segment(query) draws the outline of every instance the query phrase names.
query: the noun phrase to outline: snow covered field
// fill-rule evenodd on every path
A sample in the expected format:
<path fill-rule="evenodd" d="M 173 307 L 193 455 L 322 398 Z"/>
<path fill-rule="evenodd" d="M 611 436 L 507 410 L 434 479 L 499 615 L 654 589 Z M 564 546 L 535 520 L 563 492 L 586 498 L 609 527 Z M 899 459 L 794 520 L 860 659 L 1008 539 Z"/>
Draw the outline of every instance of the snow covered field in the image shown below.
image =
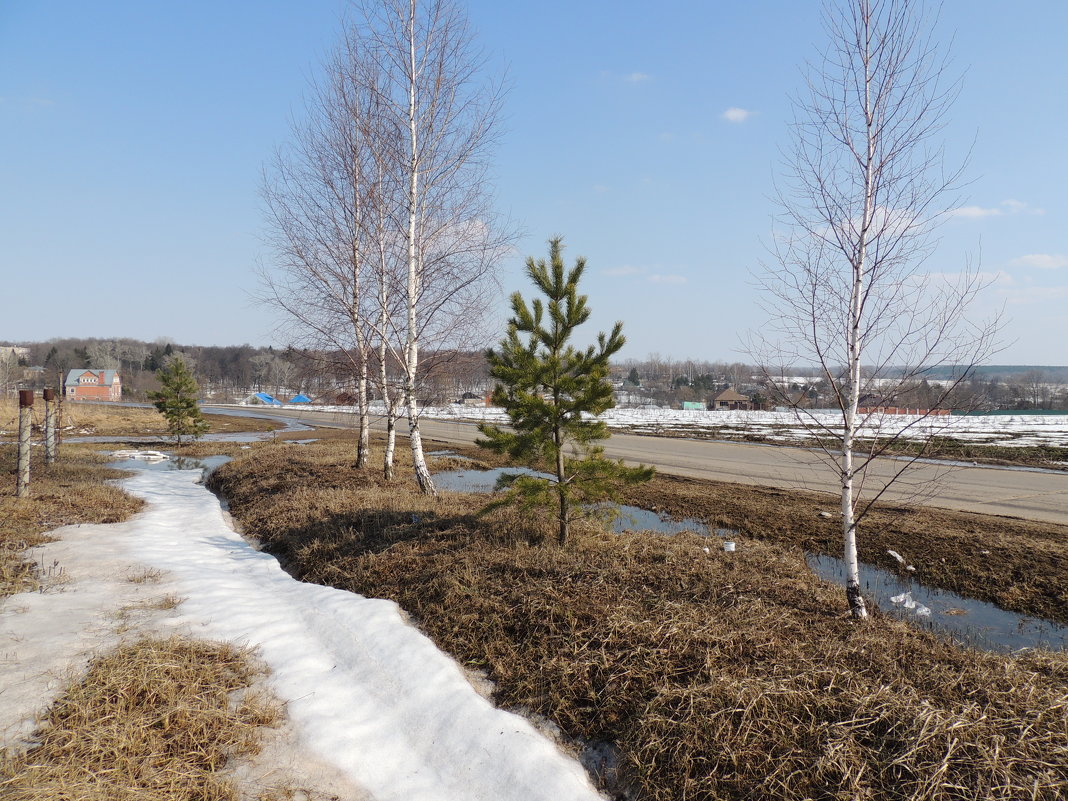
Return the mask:
<path fill-rule="evenodd" d="M 816 412 L 803 423 L 791 412 L 727 411 L 706 411 L 615 408 L 605 413 L 602 418 L 610 428 L 634 433 L 692 435 L 736 439 L 748 436 L 757 436 L 772 441 L 789 442 L 807 439 L 822 427 L 833 431 L 841 428 L 840 417 L 828 412 Z M 905 439 L 922 439 L 934 435 L 977 444 L 1016 447 L 1026 447 L 1042 445 L 1068 446 L 1068 415 L 1018 415 L 932 416 L 925 419 L 914 415 L 886 415 L 874 415 L 861 433 L 862 437 L 884 436 L 899 432 Z M 422 415 L 436 419 L 456 419 L 505 423 L 508 419 L 501 408 L 455 405 L 425 408 Z M 312 407 L 301 405 L 280 408 L 311 409 L 353 413 L 352 407 Z"/>
<path fill-rule="evenodd" d="M 159 623 L 166 630 L 254 646 L 271 669 L 270 688 L 285 704 L 302 746 L 343 774 L 360 792 L 345 799 L 432 801 L 600 799 L 581 767 L 523 718 L 497 709 L 477 692 L 458 666 L 409 623 L 396 604 L 291 579 L 272 556 L 256 551 L 229 527 L 217 499 L 199 483 L 200 471 L 144 469 L 122 483 L 125 490 L 149 502 L 145 511 L 123 524 L 78 526 L 59 531 L 78 542 L 74 548 L 57 542 L 69 580 L 60 593 L 14 595 L 0 607 L 1 634 L 14 636 L 4 652 L 48 653 L 59 623 L 77 630 L 103 628 L 109 599 L 118 607 L 132 590 L 116 579 L 116 560 L 164 571 L 164 589 L 184 599 L 172 615 Z M 56 658 L 42 666 L 18 657 L 11 673 L 21 704 L 0 706 L 0 736 L 24 736 L 34 711 L 58 691 Z M 76 637 L 73 631 L 61 634 L 60 655 L 72 668 L 94 637 Z"/>

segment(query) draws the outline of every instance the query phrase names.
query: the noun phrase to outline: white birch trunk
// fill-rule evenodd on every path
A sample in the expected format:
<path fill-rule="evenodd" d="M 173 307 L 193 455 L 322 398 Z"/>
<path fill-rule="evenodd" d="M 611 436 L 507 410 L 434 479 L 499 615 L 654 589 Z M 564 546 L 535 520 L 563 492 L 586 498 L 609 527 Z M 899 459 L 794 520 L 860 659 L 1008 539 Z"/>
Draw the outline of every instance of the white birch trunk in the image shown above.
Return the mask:
<path fill-rule="evenodd" d="M 352 298 L 350 310 L 350 323 L 353 327 L 356 344 L 358 362 L 357 383 L 358 427 L 359 425 L 356 465 L 356 469 L 363 469 L 367 466 L 369 457 L 370 424 L 367 397 L 368 374 L 366 342 L 360 321 L 359 268 L 358 256 L 354 249 L 354 253 Z"/>
<path fill-rule="evenodd" d="M 862 326 L 868 235 L 874 212 L 874 186 L 875 132 L 871 109 L 869 52 L 866 44 L 863 54 L 865 82 L 864 113 L 866 126 L 864 204 L 856 256 L 852 266 L 853 278 L 851 290 L 847 339 L 849 379 L 848 391 L 845 401 L 841 459 L 842 507 L 842 519 L 846 576 L 846 596 L 852 616 L 857 619 L 867 619 L 866 605 L 860 588 L 856 533 L 853 452 L 857 426 L 857 413 L 861 388 L 861 374 L 863 347 L 861 330 Z M 864 21 L 865 35 L 868 27 L 866 17 Z"/>
<path fill-rule="evenodd" d="M 363 350 L 363 343 L 358 346 L 361 356 L 361 363 L 359 367 L 358 385 L 359 433 L 356 464 L 356 469 L 365 469 L 369 461 L 370 437 L 370 423 L 367 396 L 367 365 Z"/>
<path fill-rule="evenodd" d="M 415 475 L 421 491 L 432 496 L 436 493 L 423 453 L 419 423 L 417 400 L 415 396 L 418 361 L 418 328 L 417 307 L 420 286 L 419 253 L 416 236 L 419 211 L 419 183 L 420 171 L 416 92 L 417 74 L 415 17 L 416 13 L 416 0 L 410 0 L 408 27 L 408 119 L 410 158 L 408 171 L 407 292 L 407 329 L 405 357 L 404 401 L 409 419 L 409 438 Z"/>
<path fill-rule="evenodd" d="M 394 477 L 394 460 L 396 437 L 396 416 L 395 409 L 393 404 L 387 404 L 386 431 L 386 438 L 384 462 L 384 476 L 387 481 L 392 481 Z"/>

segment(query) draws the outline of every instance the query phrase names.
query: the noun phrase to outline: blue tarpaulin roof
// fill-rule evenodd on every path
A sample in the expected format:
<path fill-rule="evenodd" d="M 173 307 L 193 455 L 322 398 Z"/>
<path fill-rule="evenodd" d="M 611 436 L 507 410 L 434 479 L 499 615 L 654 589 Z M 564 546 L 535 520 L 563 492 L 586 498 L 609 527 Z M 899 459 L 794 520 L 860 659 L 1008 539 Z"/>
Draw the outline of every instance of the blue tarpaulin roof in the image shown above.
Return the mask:
<path fill-rule="evenodd" d="M 262 403 L 276 405 L 282 405 L 280 401 L 279 401 L 269 394 L 261 392 L 256 392 L 252 397 Z"/>
<path fill-rule="evenodd" d="M 289 403 L 311 403 L 311 398 L 303 394 L 297 394 L 290 399 Z"/>

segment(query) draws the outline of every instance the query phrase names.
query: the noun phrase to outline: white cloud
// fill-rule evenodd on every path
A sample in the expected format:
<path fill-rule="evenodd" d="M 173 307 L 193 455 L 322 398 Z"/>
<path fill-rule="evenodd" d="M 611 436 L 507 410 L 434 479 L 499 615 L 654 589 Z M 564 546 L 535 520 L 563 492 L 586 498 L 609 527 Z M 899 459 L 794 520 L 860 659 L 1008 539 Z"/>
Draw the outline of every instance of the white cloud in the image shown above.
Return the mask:
<path fill-rule="evenodd" d="M 669 274 L 654 274 L 647 277 L 648 281 L 655 284 L 674 285 L 680 285 L 685 284 L 689 281 L 685 276 Z"/>
<path fill-rule="evenodd" d="M 973 219 L 986 217 L 1011 216 L 1023 214 L 1035 216 L 1045 215 L 1045 210 L 1014 199 L 1008 199 L 1003 201 L 996 207 L 966 206 L 949 211 L 948 215 L 952 217 L 969 218 Z"/>
<path fill-rule="evenodd" d="M 1003 212 L 998 208 L 985 208 L 978 206 L 967 206 L 951 210 L 948 214 L 952 217 L 971 218 L 980 218 L 992 216 L 1002 216 Z"/>
<path fill-rule="evenodd" d="M 1068 297 L 1068 286 L 1029 286 L 1018 288 L 1006 289 L 999 291 L 1007 303 L 1017 305 L 1037 304 L 1061 300 Z"/>
<path fill-rule="evenodd" d="M 1010 261 L 1010 265 L 1016 267 L 1035 267 L 1041 269 L 1056 269 L 1068 267 L 1068 256 L 1060 254 L 1051 254 L 1037 253 L 1035 254 L 1030 254 L 1016 258 Z"/>
<path fill-rule="evenodd" d="M 633 266 L 626 265 L 622 267 L 602 269 L 599 274 L 609 276 L 623 276 L 636 275 L 644 272 L 641 269 Z"/>
<path fill-rule="evenodd" d="M 738 124 L 743 123 L 749 119 L 755 112 L 738 107 L 732 107 L 723 112 L 722 118 L 732 123 Z"/>
<path fill-rule="evenodd" d="M 1009 214 L 1026 214 L 1036 216 L 1040 216 L 1045 214 L 1045 210 L 1040 208 L 1034 207 L 1027 203 L 1012 199 L 1002 201 L 1001 206 L 1005 208 Z"/>

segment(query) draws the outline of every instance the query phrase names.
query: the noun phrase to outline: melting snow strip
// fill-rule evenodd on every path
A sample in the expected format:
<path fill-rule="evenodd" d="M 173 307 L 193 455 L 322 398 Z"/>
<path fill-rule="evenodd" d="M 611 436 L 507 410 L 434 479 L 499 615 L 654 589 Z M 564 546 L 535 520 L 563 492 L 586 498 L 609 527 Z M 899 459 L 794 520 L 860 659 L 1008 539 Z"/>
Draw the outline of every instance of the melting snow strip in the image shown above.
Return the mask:
<path fill-rule="evenodd" d="M 289 714 L 303 734 L 304 743 L 381 801 L 569 800 L 600 799 L 582 768 L 520 717 L 497 709 L 475 691 L 456 664 L 409 624 L 395 603 L 293 580 L 270 555 L 257 552 L 228 527 L 216 498 L 196 483 L 199 472 L 142 472 L 124 482 L 124 489 L 149 502 L 147 510 L 132 521 L 125 538 L 135 559 L 171 573 L 184 602 L 178 609 L 179 621 L 201 637 L 234 641 L 256 647 L 271 669 L 273 690 L 287 703 Z"/>

